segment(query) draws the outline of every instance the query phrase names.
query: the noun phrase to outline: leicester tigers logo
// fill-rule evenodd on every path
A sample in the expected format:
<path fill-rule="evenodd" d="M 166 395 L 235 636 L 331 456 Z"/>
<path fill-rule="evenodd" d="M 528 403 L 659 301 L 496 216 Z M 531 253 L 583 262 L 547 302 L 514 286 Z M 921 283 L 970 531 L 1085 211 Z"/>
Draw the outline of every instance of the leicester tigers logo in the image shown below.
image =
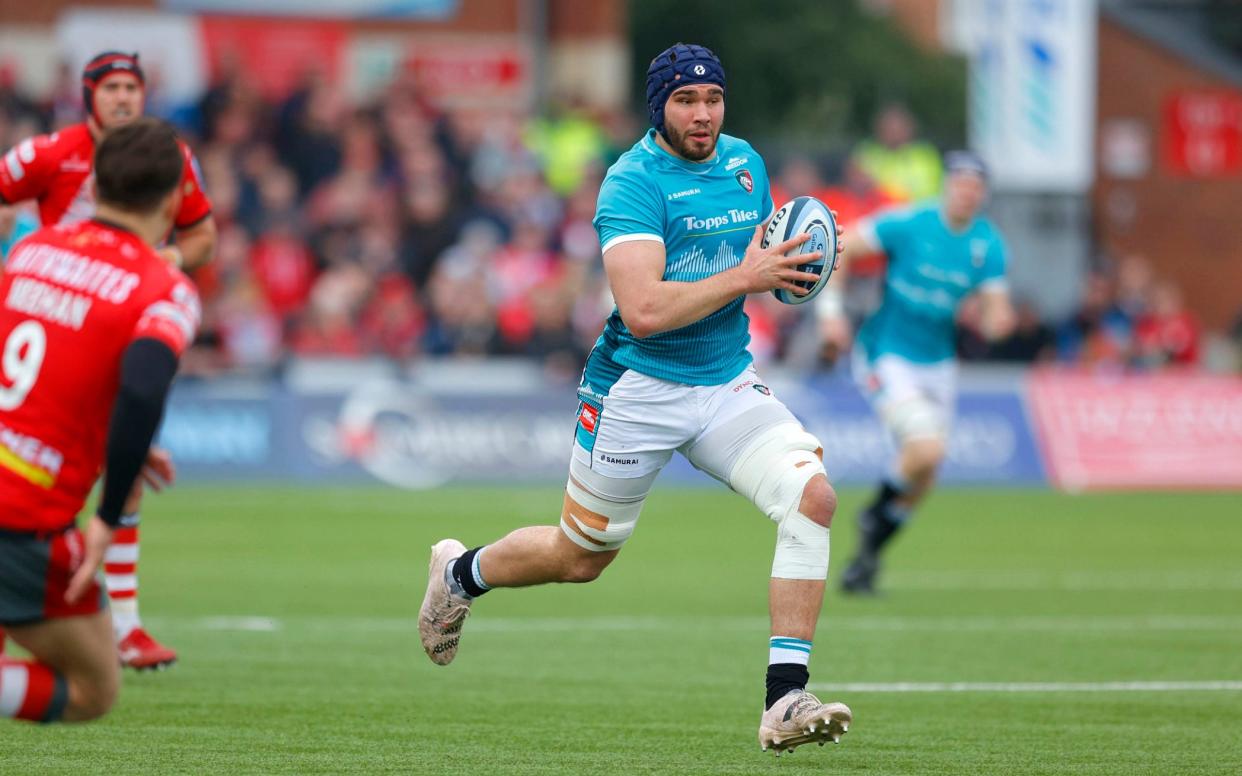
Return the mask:
<path fill-rule="evenodd" d="M 754 188 L 754 182 L 752 177 L 747 169 L 741 169 L 734 175 L 737 181 L 748 194 L 753 192 Z"/>

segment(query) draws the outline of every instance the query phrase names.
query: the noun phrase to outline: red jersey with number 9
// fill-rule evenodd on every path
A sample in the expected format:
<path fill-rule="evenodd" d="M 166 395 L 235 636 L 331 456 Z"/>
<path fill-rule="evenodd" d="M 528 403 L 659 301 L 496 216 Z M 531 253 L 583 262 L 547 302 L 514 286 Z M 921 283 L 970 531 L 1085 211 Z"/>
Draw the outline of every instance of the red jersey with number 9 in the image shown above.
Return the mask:
<path fill-rule="evenodd" d="M 19 531 L 59 530 L 75 520 L 103 466 L 108 427 L 119 385 L 122 356 L 130 343 L 143 337 L 162 341 L 179 357 L 192 342 L 200 320 L 199 298 L 190 281 L 132 232 L 95 219 L 68 226 L 44 228 L 14 246 L 0 279 L 0 529 Z"/>

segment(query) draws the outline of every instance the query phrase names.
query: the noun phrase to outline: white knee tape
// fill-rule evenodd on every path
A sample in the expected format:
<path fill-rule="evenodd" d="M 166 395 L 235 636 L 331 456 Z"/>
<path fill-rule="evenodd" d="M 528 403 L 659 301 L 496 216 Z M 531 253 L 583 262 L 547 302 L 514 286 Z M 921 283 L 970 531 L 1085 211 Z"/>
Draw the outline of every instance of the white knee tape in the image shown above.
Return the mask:
<path fill-rule="evenodd" d="M 729 476 L 729 484 L 735 491 L 749 499 L 772 520 L 778 523 L 789 513 L 796 512 L 806 483 L 817 474 L 824 474 L 825 471 L 817 453 L 822 449 L 818 440 L 795 423 L 782 423 L 763 432 L 738 457 Z"/>
<path fill-rule="evenodd" d="M 911 397 L 906 399 L 898 400 L 883 408 L 881 415 L 883 420 L 898 442 L 904 442 L 911 439 L 944 438 L 947 432 L 947 421 L 944 411 L 936 404 L 923 397 Z"/>
<path fill-rule="evenodd" d="M 775 578 L 817 580 L 826 580 L 829 564 L 830 542 L 830 530 L 795 511 L 780 522 L 778 529 L 778 535 L 771 576 Z"/>
<path fill-rule="evenodd" d="M 645 495 L 635 500 L 620 501 L 603 498 L 587 490 L 571 477 L 566 486 L 567 498 L 561 521 L 561 529 L 574 542 L 585 549 L 595 551 L 618 550 L 633 532 L 642 509 Z"/>
<path fill-rule="evenodd" d="M 816 475 L 826 473 L 818 454 L 821 449 L 818 440 L 794 422 L 776 426 L 764 432 L 739 457 L 730 476 L 730 484 L 734 490 L 748 498 L 771 519 L 778 524 L 777 544 L 772 573 L 773 577 L 793 579 L 826 579 L 828 566 L 829 530 L 798 512 L 806 484 Z"/>

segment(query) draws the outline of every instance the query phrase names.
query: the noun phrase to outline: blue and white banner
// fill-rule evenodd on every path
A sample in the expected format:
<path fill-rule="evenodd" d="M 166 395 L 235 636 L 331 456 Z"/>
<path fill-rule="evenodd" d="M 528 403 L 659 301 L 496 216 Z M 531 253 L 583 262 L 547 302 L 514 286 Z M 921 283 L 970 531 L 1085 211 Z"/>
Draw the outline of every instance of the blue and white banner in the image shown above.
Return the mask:
<path fill-rule="evenodd" d="M 997 186 L 1000 190 L 1081 193 L 1087 191 L 1094 177 L 1093 156 L 1095 108 L 1097 17 L 1097 0 L 964 0 L 956 6 L 957 38 L 966 45 L 970 58 L 968 113 L 971 145 L 987 159 Z"/>
<path fill-rule="evenodd" d="M 251 0 L 161 0 L 165 9 L 182 12 L 275 16 L 322 17 L 349 19 L 382 18 L 396 19 L 441 20 L 451 18 L 457 11 L 461 0 L 266 0 L 262 3 L 256 3 Z"/>
<path fill-rule="evenodd" d="M 566 477 L 577 405 L 573 386 L 533 383 L 498 391 L 505 379 L 479 379 L 471 385 L 436 386 L 384 377 L 333 390 L 297 390 L 277 382 L 260 384 L 182 383 L 174 391 L 160 441 L 172 450 L 184 480 L 291 481 L 309 483 L 381 482 L 410 490 L 469 483 L 563 484 Z M 1025 411 L 1019 378 L 976 386 L 964 379 L 943 481 L 964 484 L 1043 484 L 1046 477 Z M 871 483 L 884 471 L 892 457 L 892 444 L 865 401 L 847 379 L 825 378 L 811 381 L 770 379 L 774 391 L 825 445 L 825 463 L 835 483 Z M 677 455 L 659 480 L 665 484 L 707 484 L 712 482 Z"/>

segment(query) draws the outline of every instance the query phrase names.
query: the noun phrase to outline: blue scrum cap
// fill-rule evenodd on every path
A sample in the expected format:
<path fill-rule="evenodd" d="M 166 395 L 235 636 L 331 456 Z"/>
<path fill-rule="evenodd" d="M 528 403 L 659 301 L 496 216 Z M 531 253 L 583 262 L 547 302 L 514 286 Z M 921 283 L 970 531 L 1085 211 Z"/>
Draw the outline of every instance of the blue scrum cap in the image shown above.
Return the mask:
<path fill-rule="evenodd" d="M 707 47 L 691 44 L 677 43 L 667 49 L 652 60 L 647 71 L 646 92 L 649 117 L 652 126 L 661 134 L 665 134 L 664 119 L 665 106 L 671 93 L 680 87 L 693 84 L 714 84 L 725 90 L 725 74 L 719 58 Z"/>
<path fill-rule="evenodd" d="M 987 182 L 989 178 L 988 168 L 982 157 L 972 151 L 964 150 L 954 150 L 946 153 L 944 159 L 944 166 L 946 174 L 952 174 L 960 172 L 967 172 L 977 175 Z"/>

